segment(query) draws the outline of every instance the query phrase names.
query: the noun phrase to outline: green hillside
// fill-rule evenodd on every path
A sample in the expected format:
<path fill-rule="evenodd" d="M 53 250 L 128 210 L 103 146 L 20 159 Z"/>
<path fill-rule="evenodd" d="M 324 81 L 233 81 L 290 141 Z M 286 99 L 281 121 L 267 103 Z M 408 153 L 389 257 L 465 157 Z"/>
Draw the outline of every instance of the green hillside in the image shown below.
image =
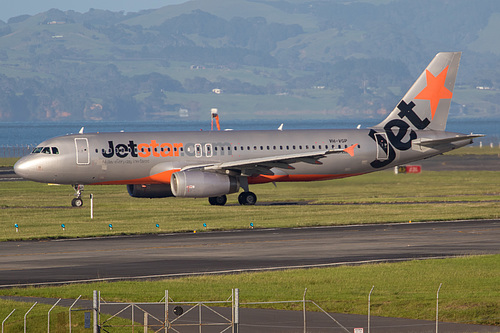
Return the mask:
<path fill-rule="evenodd" d="M 187 110 L 191 119 L 205 118 L 211 107 L 217 107 L 232 119 L 279 118 L 286 116 L 302 120 L 305 114 L 313 118 L 380 118 L 392 109 L 403 93 L 437 52 L 463 50 L 463 56 L 451 116 L 500 118 L 500 80 L 498 30 L 500 23 L 500 2 L 493 0 L 474 2 L 466 0 L 447 1 L 375 0 L 354 1 L 286 0 L 193 0 L 182 4 L 134 13 L 91 10 L 86 13 L 52 10 L 32 16 L 24 15 L 0 23 L 0 121 L 41 120 L 140 120 L 180 116 L 179 109 Z"/>

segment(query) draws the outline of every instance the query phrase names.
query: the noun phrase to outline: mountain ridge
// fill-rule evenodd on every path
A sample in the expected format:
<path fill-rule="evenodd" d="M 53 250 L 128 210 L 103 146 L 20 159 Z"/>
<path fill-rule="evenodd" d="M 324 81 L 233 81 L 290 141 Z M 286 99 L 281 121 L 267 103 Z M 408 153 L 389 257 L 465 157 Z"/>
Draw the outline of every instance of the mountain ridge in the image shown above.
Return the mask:
<path fill-rule="evenodd" d="M 194 119 L 204 118 L 211 107 L 218 107 L 231 119 L 249 119 L 287 113 L 297 119 L 306 114 L 314 118 L 340 118 L 381 117 L 394 107 L 402 94 L 437 52 L 464 50 L 452 108 L 454 117 L 500 117 L 500 67 L 500 44 L 495 30 L 500 24 L 500 2 L 488 0 L 473 4 L 469 1 L 422 0 L 417 3 L 407 0 L 326 1 L 312 0 L 193 0 L 186 3 L 133 13 L 93 10 L 83 13 L 53 9 L 33 16 L 21 15 L 0 24 L 0 121 L 33 120 L 62 120 L 165 119 L 187 115 Z"/>

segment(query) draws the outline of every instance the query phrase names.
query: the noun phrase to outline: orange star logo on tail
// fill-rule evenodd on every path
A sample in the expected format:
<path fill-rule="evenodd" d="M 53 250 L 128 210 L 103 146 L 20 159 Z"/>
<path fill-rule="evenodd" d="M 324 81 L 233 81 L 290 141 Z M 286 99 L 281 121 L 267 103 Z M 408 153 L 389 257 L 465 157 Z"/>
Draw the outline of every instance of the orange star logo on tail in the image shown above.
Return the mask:
<path fill-rule="evenodd" d="M 453 95 L 451 91 L 444 86 L 448 70 L 448 65 L 439 75 L 435 76 L 428 70 L 426 70 L 426 75 L 427 85 L 414 99 L 422 99 L 430 101 L 432 119 L 433 119 L 437 108 L 439 103 L 441 99 L 451 99 Z"/>

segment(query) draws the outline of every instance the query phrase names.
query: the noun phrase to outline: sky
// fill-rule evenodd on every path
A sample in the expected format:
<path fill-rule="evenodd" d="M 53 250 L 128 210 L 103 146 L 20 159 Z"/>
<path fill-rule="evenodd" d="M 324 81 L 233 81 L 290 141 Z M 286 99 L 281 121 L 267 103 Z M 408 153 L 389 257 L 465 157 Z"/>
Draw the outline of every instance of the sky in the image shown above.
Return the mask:
<path fill-rule="evenodd" d="M 87 12 L 90 8 L 99 9 L 105 9 L 113 11 L 117 11 L 134 12 L 145 9 L 154 9 L 173 4 L 177 4 L 187 2 L 187 0 L 2 0 L 0 7 L 0 20 L 7 22 L 8 18 L 26 14 L 32 15 L 47 11 L 52 8 L 60 9 L 64 11 L 69 10 L 74 10 L 78 12 Z"/>

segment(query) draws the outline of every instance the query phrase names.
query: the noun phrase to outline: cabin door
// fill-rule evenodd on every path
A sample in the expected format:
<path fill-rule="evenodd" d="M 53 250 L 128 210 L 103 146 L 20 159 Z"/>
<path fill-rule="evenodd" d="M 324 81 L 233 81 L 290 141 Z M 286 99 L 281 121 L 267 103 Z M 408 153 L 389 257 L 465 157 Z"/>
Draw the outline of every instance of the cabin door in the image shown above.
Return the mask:
<path fill-rule="evenodd" d="M 76 158 L 76 163 L 79 165 L 86 165 L 90 164 L 90 154 L 89 150 L 88 139 L 86 138 L 75 138 Z"/>

